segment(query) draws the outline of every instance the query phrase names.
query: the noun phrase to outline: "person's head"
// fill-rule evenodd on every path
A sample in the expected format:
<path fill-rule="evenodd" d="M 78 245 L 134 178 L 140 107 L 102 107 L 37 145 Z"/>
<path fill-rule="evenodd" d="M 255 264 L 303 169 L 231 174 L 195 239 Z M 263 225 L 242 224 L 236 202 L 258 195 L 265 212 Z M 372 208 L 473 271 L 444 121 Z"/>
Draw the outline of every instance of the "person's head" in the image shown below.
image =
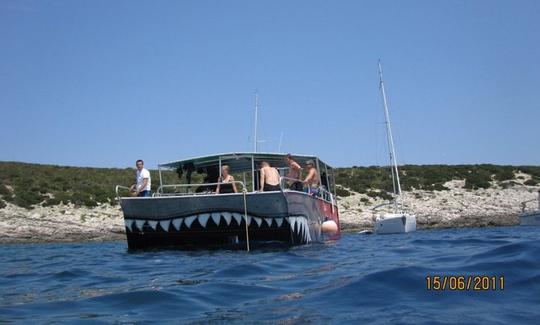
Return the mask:
<path fill-rule="evenodd" d="M 229 175 L 230 169 L 231 168 L 227 165 L 223 165 L 222 168 L 222 175 L 225 176 Z"/>
<path fill-rule="evenodd" d="M 268 162 L 266 161 L 262 161 L 261 160 L 260 165 L 261 168 L 268 167 L 270 166 Z"/>
<path fill-rule="evenodd" d="M 287 164 L 290 164 L 293 160 L 292 156 L 290 155 L 292 154 L 288 154 L 285 156 L 285 160 Z"/>
<path fill-rule="evenodd" d="M 142 170 L 144 166 L 144 164 L 143 160 L 140 159 L 136 161 L 136 167 L 138 170 Z"/>
<path fill-rule="evenodd" d="M 313 160 L 307 160 L 306 163 L 307 168 L 315 168 L 315 164 L 314 164 Z"/>

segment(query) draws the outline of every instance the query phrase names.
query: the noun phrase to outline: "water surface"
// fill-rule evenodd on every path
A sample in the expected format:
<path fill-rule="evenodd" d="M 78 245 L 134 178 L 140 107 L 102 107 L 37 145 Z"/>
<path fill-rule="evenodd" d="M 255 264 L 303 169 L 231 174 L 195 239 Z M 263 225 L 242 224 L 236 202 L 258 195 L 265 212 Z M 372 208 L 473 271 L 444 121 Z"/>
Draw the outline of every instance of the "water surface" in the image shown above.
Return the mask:
<path fill-rule="evenodd" d="M 340 241 L 286 249 L 260 250 L 249 253 L 238 251 L 160 251 L 128 252 L 125 241 L 102 243 L 0 245 L 0 321 L 45 322 L 103 322 L 260 323 L 427 323 L 537 323 L 540 316 L 540 227 L 500 227 L 496 228 L 427 230 L 405 235 L 385 235 L 345 234 Z M 505 289 L 482 291 L 427 291 L 425 277 L 431 275 L 492 275 L 505 277 Z"/>

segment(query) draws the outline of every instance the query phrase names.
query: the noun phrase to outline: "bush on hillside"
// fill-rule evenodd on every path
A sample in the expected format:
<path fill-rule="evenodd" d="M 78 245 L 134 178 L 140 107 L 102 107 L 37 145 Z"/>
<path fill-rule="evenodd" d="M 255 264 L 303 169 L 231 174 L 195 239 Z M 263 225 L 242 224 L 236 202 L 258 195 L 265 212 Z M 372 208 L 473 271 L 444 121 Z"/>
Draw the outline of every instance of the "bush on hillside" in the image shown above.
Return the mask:
<path fill-rule="evenodd" d="M 533 186 L 535 186 L 539 184 L 539 180 L 535 178 L 533 178 L 526 180 L 524 183 L 524 185 Z"/>

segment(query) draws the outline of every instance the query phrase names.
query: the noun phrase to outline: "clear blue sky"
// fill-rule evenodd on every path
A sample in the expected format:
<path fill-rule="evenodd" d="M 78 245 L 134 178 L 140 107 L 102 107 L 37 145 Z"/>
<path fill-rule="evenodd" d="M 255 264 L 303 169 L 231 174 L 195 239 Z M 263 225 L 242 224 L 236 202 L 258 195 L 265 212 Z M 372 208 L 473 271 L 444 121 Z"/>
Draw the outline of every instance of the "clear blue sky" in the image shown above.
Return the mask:
<path fill-rule="evenodd" d="M 540 1 L 225 1 L 50 1 L 0 0 L 0 112 L 2 129 L 0 160 L 84 166 L 132 166 L 137 158 L 143 158 L 151 168 L 159 162 L 220 152 L 250 150 L 253 125 L 254 90 L 260 93 L 262 151 L 276 151 L 283 131 L 282 151 L 315 154 L 336 166 L 387 164 L 382 106 L 378 86 L 377 59 L 382 60 L 400 163 L 424 164 L 447 163 L 540 164 L 539 139 L 540 97 Z"/>

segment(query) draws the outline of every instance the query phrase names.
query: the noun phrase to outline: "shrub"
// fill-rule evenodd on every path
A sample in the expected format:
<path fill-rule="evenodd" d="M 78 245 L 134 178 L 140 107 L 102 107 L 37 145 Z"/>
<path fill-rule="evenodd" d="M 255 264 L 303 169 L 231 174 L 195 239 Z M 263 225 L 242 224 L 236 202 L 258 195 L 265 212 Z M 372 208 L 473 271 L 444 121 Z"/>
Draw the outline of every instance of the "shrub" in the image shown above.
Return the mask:
<path fill-rule="evenodd" d="M 1 196 L 6 197 L 11 196 L 11 192 L 9 190 L 4 184 L 0 184 L 0 194 Z"/>
<path fill-rule="evenodd" d="M 537 179 L 533 178 L 529 179 L 524 182 L 524 185 L 533 186 L 534 186 L 538 185 L 539 181 Z"/>
<path fill-rule="evenodd" d="M 347 197 L 351 195 L 351 192 L 345 189 L 340 186 L 337 186 L 336 188 L 336 192 L 337 196 L 343 197 Z"/>
<path fill-rule="evenodd" d="M 0 209 L 2 209 L 6 207 L 7 206 L 5 202 L 4 201 L 0 199 Z"/>
<path fill-rule="evenodd" d="M 495 170 L 494 177 L 495 180 L 500 181 L 505 181 L 512 180 L 515 178 L 514 171 L 512 167 L 499 167 L 499 168 Z"/>
<path fill-rule="evenodd" d="M 491 178 L 491 174 L 488 170 L 475 168 L 470 171 L 467 175 L 465 179 L 465 189 L 471 189 L 488 188 L 492 185 L 490 184 Z"/>
<path fill-rule="evenodd" d="M 14 199 L 14 203 L 19 206 L 24 208 L 31 209 L 33 205 L 36 205 L 40 203 L 44 200 L 44 197 L 39 194 L 38 192 L 32 191 L 18 191 Z"/>

